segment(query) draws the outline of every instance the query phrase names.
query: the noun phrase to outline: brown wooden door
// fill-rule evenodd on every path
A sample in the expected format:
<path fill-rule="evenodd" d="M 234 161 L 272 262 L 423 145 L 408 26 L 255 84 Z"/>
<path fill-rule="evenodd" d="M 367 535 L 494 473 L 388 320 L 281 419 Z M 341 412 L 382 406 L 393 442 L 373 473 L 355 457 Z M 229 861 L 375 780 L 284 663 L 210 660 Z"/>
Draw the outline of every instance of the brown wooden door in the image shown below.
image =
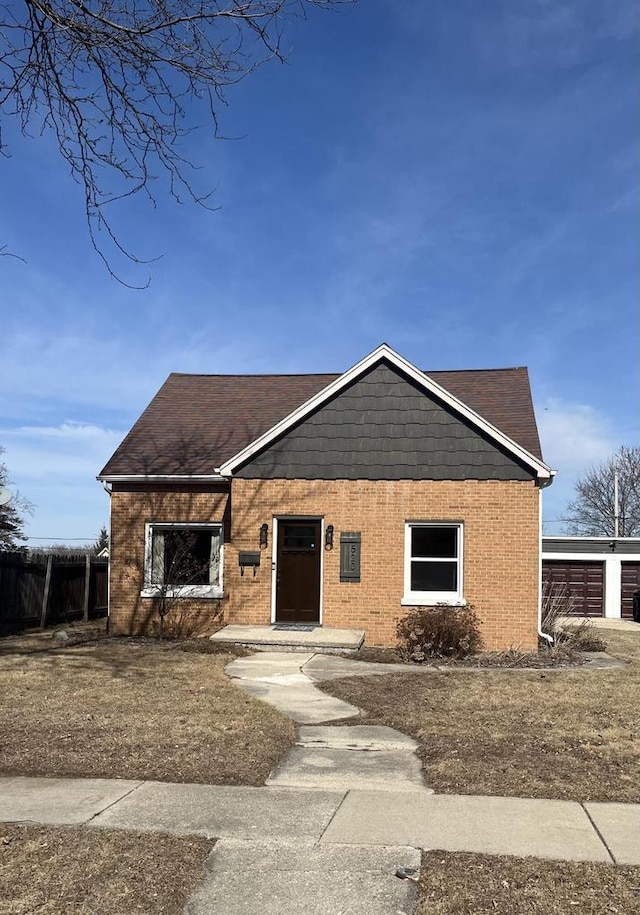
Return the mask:
<path fill-rule="evenodd" d="M 629 561 L 621 563 L 621 615 L 623 619 L 633 619 L 633 595 L 636 590 L 640 589 L 640 562 Z"/>
<path fill-rule="evenodd" d="M 550 560 L 544 559 L 542 564 L 543 584 L 564 585 L 573 601 L 573 615 L 584 616 L 602 616 L 604 611 L 604 563 L 575 560 Z"/>
<path fill-rule="evenodd" d="M 307 520 L 281 520 L 278 524 L 276 599 L 276 622 L 308 623 L 319 623 L 320 599 L 320 547 L 321 525 L 319 521 Z"/>

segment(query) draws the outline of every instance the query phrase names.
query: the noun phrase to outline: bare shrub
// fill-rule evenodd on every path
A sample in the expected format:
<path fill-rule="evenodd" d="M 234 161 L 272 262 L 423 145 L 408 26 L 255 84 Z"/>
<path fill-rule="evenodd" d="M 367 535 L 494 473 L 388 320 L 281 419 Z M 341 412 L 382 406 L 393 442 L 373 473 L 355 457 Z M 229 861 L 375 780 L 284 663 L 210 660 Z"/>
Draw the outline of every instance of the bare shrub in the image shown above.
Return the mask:
<path fill-rule="evenodd" d="M 190 601 L 182 599 L 181 604 L 176 598 L 173 602 L 171 612 L 152 621 L 150 628 L 152 634 L 160 638 L 165 637 L 171 639 L 199 639 L 211 635 L 224 625 L 224 612 L 219 601 L 211 601 L 212 607 L 204 609 L 195 609 L 190 605 Z"/>
<path fill-rule="evenodd" d="M 398 651 L 403 659 L 421 663 L 427 658 L 464 658 L 478 651 L 482 645 L 478 619 L 473 606 L 467 604 L 457 607 L 441 603 L 434 606 L 411 610 L 407 615 L 397 621 L 396 630 L 398 641 Z"/>
<path fill-rule="evenodd" d="M 577 601 L 565 584 L 546 582 L 543 587 L 541 609 L 541 630 L 554 638 L 553 650 L 557 652 L 584 651 L 602 651 L 606 649 L 606 643 L 600 638 L 589 618 L 576 617 Z M 568 617 L 575 617 L 575 621 L 568 624 L 563 620 Z"/>

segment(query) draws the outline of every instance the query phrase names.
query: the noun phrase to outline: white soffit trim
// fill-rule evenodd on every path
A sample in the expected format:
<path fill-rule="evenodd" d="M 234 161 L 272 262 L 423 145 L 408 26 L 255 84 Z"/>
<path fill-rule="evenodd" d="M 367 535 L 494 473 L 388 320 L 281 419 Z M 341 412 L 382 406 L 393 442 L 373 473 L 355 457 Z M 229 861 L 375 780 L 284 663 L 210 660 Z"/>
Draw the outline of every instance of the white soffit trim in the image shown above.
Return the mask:
<path fill-rule="evenodd" d="M 550 467 L 523 448 L 392 349 L 384 342 L 367 356 L 227 461 L 215 470 L 224 476 L 231 475 L 235 469 L 269 444 L 379 362 L 386 360 L 397 368 L 425 391 L 437 397 L 532 469 L 545 486 L 550 483 L 555 473 Z"/>
<path fill-rule="evenodd" d="M 100 475 L 95 478 L 101 482 L 174 482 L 172 483 L 189 482 L 197 483 L 208 482 L 228 482 L 227 478 L 222 476 L 218 473 L 213 474 L 191 475 L 178 474 L 174 475 L 168 474 L 148 474 Z"/>

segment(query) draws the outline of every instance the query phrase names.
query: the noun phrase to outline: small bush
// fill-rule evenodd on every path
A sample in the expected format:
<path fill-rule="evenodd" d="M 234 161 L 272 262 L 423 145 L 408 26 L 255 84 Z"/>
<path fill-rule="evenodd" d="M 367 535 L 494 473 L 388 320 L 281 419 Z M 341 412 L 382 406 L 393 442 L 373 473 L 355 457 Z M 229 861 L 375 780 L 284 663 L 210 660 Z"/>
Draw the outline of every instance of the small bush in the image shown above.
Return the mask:
<path fill-rule="evenodd" d="M 175 606 L 170 606 L 160 626 L 160 619 L 152 619 L 149 628 L 150 633 L 157 637 L 171 639 L 192 639 L 205 637 L 212 634 L 224 625 L 224 612 L 217 602 L 211 607 L 201 608 L 194 608 L 186 601 L 175 600 Z"/>
<path fill-rule="evenodd" d="M 561 620 L 568 617 L 576 616 L 577 605 L 574 597 L 569 591 L 566 585 L 547 582 L 543 587 L 541 609 L 542 631 L 551 635 L 554 639 L 554 650 L 591 651 L 602 651 L 606 650 L 606 645 L 588 618 L 576 617 L 575 623 L 567 623 Z"/>
<path fill-rule="evenodd" d="M 478 651 L 482 646 L 478 619 L 472 606 L 468 604 L 458 607 L 445 604 L 438 604 L 432 607 L 414 609 L 397 622 L 396 631 L 398 642 L 398 651 L 403 659 L 417 662 L 421 662 L 428 658 L 463 658 Z"/>

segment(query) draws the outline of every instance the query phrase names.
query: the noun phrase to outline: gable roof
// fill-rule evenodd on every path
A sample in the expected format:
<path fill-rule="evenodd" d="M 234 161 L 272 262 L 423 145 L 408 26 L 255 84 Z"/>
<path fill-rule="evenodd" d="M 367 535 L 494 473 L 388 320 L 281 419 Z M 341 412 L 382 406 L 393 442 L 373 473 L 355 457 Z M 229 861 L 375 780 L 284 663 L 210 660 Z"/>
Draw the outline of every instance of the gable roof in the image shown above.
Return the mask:
<path fill-rule="evenodd" d="M 383 344 L 344 374 L 286 375 L 201 375 L 171 374 L 101 472 L 98 479 L 109 481 L 131 477 L 170 477 L 214 479 L 221 474 L 231 474 L 238 465 L 286 431 L 378 362 L 387 361 L 403 372 L 424 390 L 441 400 L 534 470 L 539 479 L 550 479 L 553 472 L 543 463 L 526 368 L 422 372 Z"/>

